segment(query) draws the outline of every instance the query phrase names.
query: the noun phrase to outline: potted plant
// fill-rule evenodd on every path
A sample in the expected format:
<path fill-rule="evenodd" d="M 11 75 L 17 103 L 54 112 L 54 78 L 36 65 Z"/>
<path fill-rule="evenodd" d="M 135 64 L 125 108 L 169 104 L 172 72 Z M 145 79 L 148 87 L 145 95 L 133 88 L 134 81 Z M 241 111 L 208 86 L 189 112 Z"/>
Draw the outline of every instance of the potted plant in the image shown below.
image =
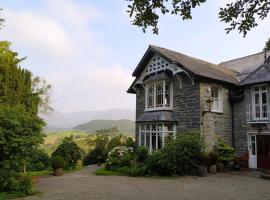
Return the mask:
<path fill-rule="evenodd" d="M 209 163 L 210 159 L 208 154 L 204 152 L 200 152 L 202 153 L 199 155 L 198 161 L 199 159 L 198 172 L 198 176 L 202 177 L 206 177 L 207 175 L 207 167 Z"/>
<path fill-rule="evenodd" d="M 212 151 L 209 153 L 210 160 L 210 164 L 208 170 L 209 168 L 209 173 L 216 173 L 217 171 L 217 166 L 216 166 L 218 159 L 218 154 L 216 152 Z"/>
<path fill-rule="evenodd" d="M 64 172 L 63 170 L 65 162 L 64 161 L 63 157 L 59 156 L 55 156 L 54 158 L 53 156 L 52 163 L 51 165 L 54 170 L 54 175 L 57 176 L 62 176 Z"/>

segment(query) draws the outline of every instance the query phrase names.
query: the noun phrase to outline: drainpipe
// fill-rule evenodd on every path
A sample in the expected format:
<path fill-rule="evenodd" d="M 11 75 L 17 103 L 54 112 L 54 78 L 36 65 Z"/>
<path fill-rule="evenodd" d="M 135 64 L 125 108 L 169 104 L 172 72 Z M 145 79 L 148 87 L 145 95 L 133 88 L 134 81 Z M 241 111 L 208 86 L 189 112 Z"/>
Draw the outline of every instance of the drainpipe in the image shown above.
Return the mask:
<path fill-rule="evenodd" d="M 235 147 L 235 139 L 234 124 L 234 105 L 232 101 L 231 106 L 231 112 L 232 126 L 232 145 L 234 149 Z"/>

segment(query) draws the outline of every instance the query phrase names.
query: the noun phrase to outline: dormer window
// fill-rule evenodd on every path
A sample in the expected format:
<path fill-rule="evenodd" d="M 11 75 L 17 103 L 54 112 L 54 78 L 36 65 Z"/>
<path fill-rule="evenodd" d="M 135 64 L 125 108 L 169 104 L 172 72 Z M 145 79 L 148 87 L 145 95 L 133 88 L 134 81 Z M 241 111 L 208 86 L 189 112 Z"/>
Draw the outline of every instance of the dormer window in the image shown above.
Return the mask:
<path fill-rule="evenodd" d="M 158 81 L 146 85 L 146 110 L 151 110 L 168 109 L 172 109 L 172 83 L 168 81 Z"/>

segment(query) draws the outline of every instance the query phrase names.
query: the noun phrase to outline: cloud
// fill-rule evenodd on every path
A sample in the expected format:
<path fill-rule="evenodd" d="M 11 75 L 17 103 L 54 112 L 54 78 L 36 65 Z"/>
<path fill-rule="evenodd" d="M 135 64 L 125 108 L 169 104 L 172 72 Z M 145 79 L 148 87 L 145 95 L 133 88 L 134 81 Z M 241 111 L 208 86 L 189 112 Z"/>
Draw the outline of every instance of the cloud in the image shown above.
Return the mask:
<path fill-rule="evenodd" d="M 132 80 L 130 71 L 126 70 L 118 64 L 110 61 L 110 56 L 114 52 L 109 52 L 109 48 L 103 43 L 102 35 L 99 34 L 99 30 L 93 27 L 96 21 L 103 20 L 107 17 L 103 12 L 89 3 L 74 1 L 76 0 L 62 0 L 56 1 L 50 0 L 41 6 L 43 10 L 37 9 L 15 10 L 8 8 L 5 12 L 6 26 L 0 39 L 7 39 L 14 43 L 16 48 L 18 47 L 22 52 L 27 53 L 28 58 L 25 66 L 36 74 L 44 77 L 53 86 L 52 99 L 54 109 L 66 112 L 80 110 L 97 110 L 113 108 L 130 108 L 134 106 L 134 96 L 126 94 L 127 89 Z"/>
<path fill-rule="evenodd" d="M 3 30 L 4 36 L 10 40 L 14 43 L 19 44 L 26 47 L 36 51 L 43 55 L 48 55 L 45 57 L 60 58 L 64 58 L 70 56 L 74 53 L 73 50 L 74 45 L 69 35 L 58 22 L 49 17 L 45 16 L 29 11 L 16 12 L 11 10 L 6 10 L 5 13 L 6 20 L 7 20 L 5 29 Z"/>

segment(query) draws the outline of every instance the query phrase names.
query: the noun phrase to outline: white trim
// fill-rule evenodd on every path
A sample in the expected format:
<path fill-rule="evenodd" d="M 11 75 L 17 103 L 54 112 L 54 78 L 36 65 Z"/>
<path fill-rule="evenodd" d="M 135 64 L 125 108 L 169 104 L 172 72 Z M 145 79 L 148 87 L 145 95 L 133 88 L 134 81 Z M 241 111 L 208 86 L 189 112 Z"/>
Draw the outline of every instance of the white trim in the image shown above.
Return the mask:
<path fill-rule="evenodd" d="M 161 148 L 164 147 L 165 143 L 165 134 L 168 133 L 172 133 L 175 137 L 176 133 L 176 125 L 173 123 L 158 123 L 160 122 L 154 123 L 150 123 L 151 122 L 147 123 L 143 123 L 139 124 L 139 146 L 146 146 L 146 135 L 149 134 L 149 150 L 150 154 L 153 150 L 152 145 L 152 135 L 154 134 L 156 138 L 155 137 L 156 142 L 156 146 L 155 149 L 158 149 L 158 146 L 159 134 L 161 134 Z M 168 124 L 173 126 L 173 131 L 165 131 L 165 125 L 167 125 Z M 142 144 L 141 139 L 141 134 L 144 134 L 144 144 Z M 156 126 L 156 130 L 153 131 L 152 129 L 152 125 L 154 125 Z M 146 130 L 146 126 L 149 125 L 150 129 L 148 130 Z M 141 128 L 141 127 L 143 124 L 145 128 L 143 131 Z M 161 124 L 161 130 L 158 130 L 158 126 L 160 126 Z"/>
<path fill-rule="evenodd" d="M 172 110 L 173 108 L 173 81 L 169 81 L 161 80 L 163 81 L 158 81 L 150 83 L 145 86 L 145 111 L 149 111 L 164 110 Z M 156 85 L 162 82 L 163 93 L 162 102 L 163 106 L 159 107 L 156 106 Z M 153 107 L 149 108 L 148 107 L 148 94 L 149 86 L 152 85 L 154 86 L 153 97 Z M 165 106 L 165 97 L 166 93 L 165 87 L 166 89 L 166 83 L 169 83 L 169 92 L 170 98 L 169 96 L 170 102 L 170 106 Z"/>
<path fill-rule="evenodd" d="M 251 113 L 252 111 L 252 116 L 251 116 L 253 120 L 268 120 L 269 106 L 268 101 L 269 103 L 268 96 L 268 89 L 266 84 L 259 84 L 261 85 L 256 85 L 252 86 L 251 90 L 252 98 L 252 108 Z M 263 111 L 262 94 L 265 93 L 266 95 L 266 103 L 265 103 L 267 107 L 267 111 L 266 111 L 267 116 L 265 117 L 261 116 L 263 115 Z M 258 107 L 259 105 L 260 113 L 260 117 L 256 117 L 256 107 Z M 258 94 L 259 96 L 259 104 L 255 104 L 255 95 Z M 259 88 L 259 91 L 255 91 L 256 86 L 257 87 Z M 265 90 L 261 90 L 261 87 L 265 87 L 266 88 Z"/>

